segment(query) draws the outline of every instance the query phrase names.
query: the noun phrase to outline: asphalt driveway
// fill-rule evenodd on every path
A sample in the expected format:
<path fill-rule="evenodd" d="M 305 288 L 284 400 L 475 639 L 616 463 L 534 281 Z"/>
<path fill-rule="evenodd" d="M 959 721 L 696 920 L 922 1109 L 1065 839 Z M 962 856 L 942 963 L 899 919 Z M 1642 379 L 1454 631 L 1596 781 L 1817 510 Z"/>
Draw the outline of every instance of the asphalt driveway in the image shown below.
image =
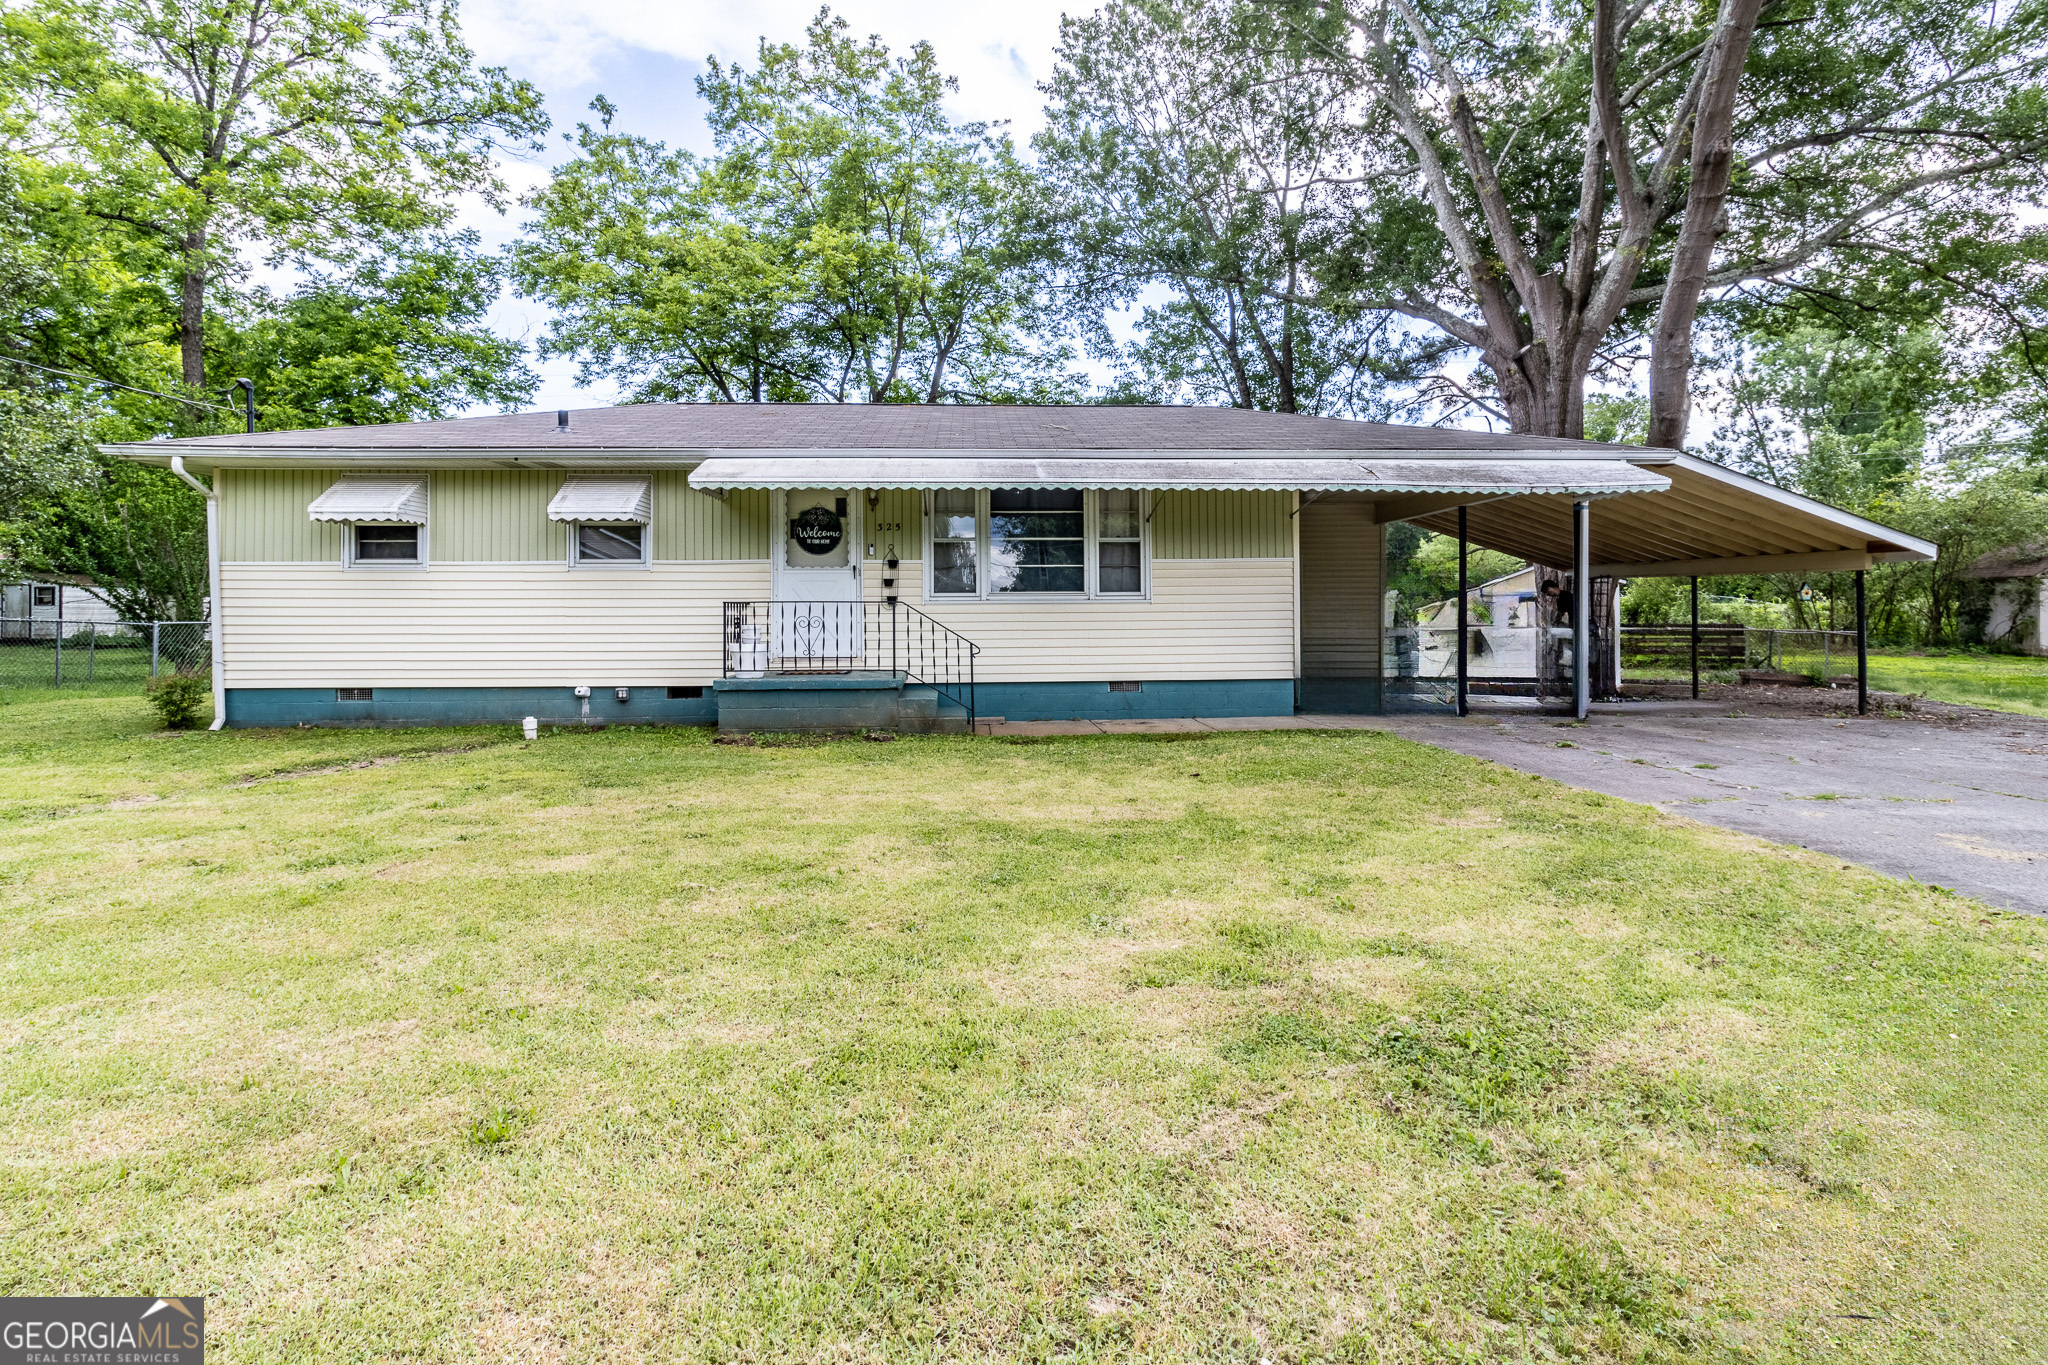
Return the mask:
<path fill-rule="evenodd" d="M 1924 709 L 1911 717 L 1785 718 L 1728 715 L 1719 707 L 1629 707 L 1597 713 L 1582 725 L 1541 713 L 1392 720 L 1387 727 L 1416 740 L 1779 842 L 1811 848 L 1891 874 L 1960 891 L 2010 909 L 2048 915 L 2048 721 L 1958 708 Z"/>

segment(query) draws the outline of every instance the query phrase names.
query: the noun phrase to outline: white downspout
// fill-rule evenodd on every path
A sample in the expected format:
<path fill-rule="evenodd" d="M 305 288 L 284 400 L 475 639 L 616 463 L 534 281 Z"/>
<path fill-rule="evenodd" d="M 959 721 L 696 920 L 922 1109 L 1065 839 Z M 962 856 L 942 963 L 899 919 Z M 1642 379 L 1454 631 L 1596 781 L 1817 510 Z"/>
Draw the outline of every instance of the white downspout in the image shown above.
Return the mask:
<path fill-rule="evenodd" d="M 223 602 L 221 588 L 221 565 L 217 490 L 201 483 L 186 470 L 181 455 L 172 455 L 171 470 L 206 499 L 206 528 L 209 574 L 211 650 L 211 680 L 214 714 L 209 730 L 221 730 L 225 721 Z"/>

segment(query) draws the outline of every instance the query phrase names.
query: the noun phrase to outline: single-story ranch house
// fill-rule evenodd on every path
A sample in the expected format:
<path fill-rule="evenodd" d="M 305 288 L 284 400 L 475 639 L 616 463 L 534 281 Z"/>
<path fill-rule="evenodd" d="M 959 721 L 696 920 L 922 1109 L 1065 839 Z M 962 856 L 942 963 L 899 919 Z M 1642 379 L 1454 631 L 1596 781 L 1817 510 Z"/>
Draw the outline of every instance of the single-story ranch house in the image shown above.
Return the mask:
<path fill-rule="evenodd" d="M 1931 544 L 1675 451 L 1224 409 L 1145 407 L 640 405 L 604 409 L 132 443 L 108 451 L 175 469 L 209 495 L 217 725 L 669 722 L 775 729 L 869 725 L 956 729 L 969 715 L 1023 719 L 1263 715 L 1381 709 L 1404 696 L 1384 630 L 1385 528 L 1403 520 L 1556 568 L 1564 590 L 1551 633 L 1580 710 L 1586 703 L 1592 583 L 1631 576 L 1861 570 L 1878 561 L 1931 558 Z"/>

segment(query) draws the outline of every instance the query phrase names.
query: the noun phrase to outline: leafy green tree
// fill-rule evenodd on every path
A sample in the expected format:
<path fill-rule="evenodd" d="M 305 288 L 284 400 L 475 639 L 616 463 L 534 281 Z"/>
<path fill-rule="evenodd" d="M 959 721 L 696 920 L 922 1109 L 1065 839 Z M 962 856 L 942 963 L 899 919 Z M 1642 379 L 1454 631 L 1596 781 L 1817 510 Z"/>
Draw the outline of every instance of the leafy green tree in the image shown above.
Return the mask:
<path fill-rule="evenodd" d="M 1847 335 L 1817 323 L 1802 322 L 1771 335 L 1738 337 L 1730 369 L 1723 418 L 1707 447 L 1716 458 L 1772 482 L 1837 505 L 1862 509 L 1884 490 L 1913 476 L 1927 451 L 1929 419 L 1965 408 L 1971 396 L 1938 335 L 1926 326 L 1898 333 L 1885 328 Z"/>
<path fill-rule="evenodd" d="M 233 372 L 255 376 L 261 401 L 260 426 L 267 430 L 425 420 L 452 417 L 480 402 L 508 409 L 528 400 L 538 379 L 524 361 L 522 344 L 491 333 L 484 318 L 500 291 L 501 265 L 477 253 L 476 233 L 466 232 L 447 239 L 417 243 L 388 258 L 361 260 L 345 271 L 320 273 L 284 295 L 258 291 L 232 320 L 240 325 L 218 329 L 217 357 Z"/>
<path fill-rule="evenodd" d="M 1741 286 L 1777 297 L 1883 258 L 1904 278 L 1944 271 L 1992 301 L 2007 294 L 2000 258 L 2033 251 L 2043 187 L 2036 160 L 2048 146 L 2048 0 L 1939 6 L 1930 0 L 1721 0 L 1709 6 L 1654 0 L 1477 7 L 1452 0 L 1275 0 L 1259 7 L 1285 24 L 1237 23 L 1199 53 L 1200 73 L 1149 93 L 1137 118 L 1173 133 L 1178 89 L 1217 85 L 1284 60 L 1292 44 L 1306 45 L 1343 107 L 1311 121 L 1328 135 L 1332 167 L 1349 155 L 1346 224 L 1290 286 L 1256 278 L 1263 292 L 1354 314 L 1388 313 L 1477 355 L 1484 378 L 1444 395 L 1480 406 L 1521 432 L 1580 436 L 1588 382 L 1647 369 L 1648 445 L 1680 446 L 1691 407 L 1696 323 L 1704 305 Z M 1141 75 L 1174 57 L 1170 24 L 1128 60 Z M 1054 127 L 1111 122 L 1055 89 Z M 1267 192 L 1253 181 L 1232 202 L 1251 203 Z M 1907 292 L 1871 306 L 1908 305 Z"/>
<path fill-rule="evenodd" d="M 1881 565 L 1873 574 L 1872 628 L 1886 638 L 1927 643 L 1958 643 L 1967 635 L 1967 610 L 1979 585 L 1963 578 L 1963 571 L 1987 552 L 2037 540 L 2048 523 L 2048 495 L 2039 472 L 2013 463 L 1980 461 L 1947 467 L 1881 494 L 1872 504 L 1872 513 L 1889 524 L 1936 542 L 1940 551 L 1931 563 Z"/>
<path fill-rule="evenodd" d="M 713 60 L 698 82 L 719 154 L 707 160 L 610 129 L 613 106 L 598 99 L 599 123 L 578 127 L 576 156 L 529 202 L 536 214 L 513 253 L 518 287 L 557 310 L 544 351 L 578 356 L 585 379 L 603 374 L 638 386 L 645 397 L 851 401 L 999 401 L 1070 393 L 1062 349 L 1039 347 L 1035 338 L 1056 329 L 1041 299 L 1043 249 L 1030 230 L 1033 181 L 1006 137 L 987 124 L 950 122 L 941 101 L 955 87 L 926 43 L 895 59 L 878 40 L 854 41 L 844 22 L 821 10 L 801 46 L 762 42 L 754 70 Z"/>
<path fill-rule="evenodd" d="M 30 147 L 82 213 L 119 227 L 136 248 L 163 261 L 175 284 L 179 377 L 195 391 L 206 386 L 207 313 L 214 291 L 235 273 L 238 249 L 296 265 L 350 261 L 362 250 L 447 223 L 457 194 L 476 193 L 495 201 L 503 189 L 492 155 L 500 145 L 535 146 L 545 124 L 537 91 L 497 69 L 477 69 L 459 34 L 452 5 L 435 0 L 27 0 L 0 13 L 0 80 L 20 94 L 10 132 L 16 148 Z"/>
<path fill-rule="evenodd" d="M 1376 240 L 1382 303 L 1443 328 L 1477 349 L 1517 430 L 1578 435 L 1585 379 L 1623 341 L 1636 341 L 1648 365 L 1649 445 L 1680 446 L 1691 406 L 1695 321 L 1709 290 L 1799 276 L 1853 252 L 1922 251 L 1960 203 L 1992 240 L 2026 235 L 2022 216 L 2042 195 L 2034 160 L 2048 144 L 2048 106 L 2040 87 L 2048 56 L 2043 4 L 1940 6 L 1921 0 L 1892 0 L 1877 9 L 1847 0 L 1721 0 L 1715 7 L 1599 0 L 1583 8 L 1516 7 L 1485 12 L 1415 0 L 1307 0 L 1309 15 L 1343 14 L 1355 42 L 1331 54 L 1400 133 L 1435 219 L 1441 247 L 1424 271 L 1384 268 L 1386 242 Z"/>
<path fill-rule="evenodd" d="M 1090 15 L 1063 17 L 1047 127 L 1035 140 L 1049 183 L 1049 220 L 1062 245 L 1071 294 L 1089 320 L 1090 350 L 1120 366 L 1126 387 L 1145 396 L 1293 412 L 1385 415 L 1388 382 L 1419 379 L 1450 346 L 1414 344 L 1380 311 L 1306 307 L 1296 299 L 1310 289 L 1319 245 L 1345 232 L 1363 148 L 1349 135 L 1345 94 L 1316 48 L 1338 36 L 1329 20 L 1316 35 L 1295 34 L 1262 9 L 1225 0 L 1196 0 L 1171 6 L 1114 0 Z M 1119 342 L 1104 314 L 1136 305 L 1135 342 Z"/>
<path fill-rule="evenodd" d="M 39 489 L 33 516 L 8 529 L 6 548 L 11 562 L 29 576 L 84 577 L 93 591 L 126 620 L 200 620 L 208 590 L 203 500 L 164 470 L 101 457 L 77 480 Z"/>

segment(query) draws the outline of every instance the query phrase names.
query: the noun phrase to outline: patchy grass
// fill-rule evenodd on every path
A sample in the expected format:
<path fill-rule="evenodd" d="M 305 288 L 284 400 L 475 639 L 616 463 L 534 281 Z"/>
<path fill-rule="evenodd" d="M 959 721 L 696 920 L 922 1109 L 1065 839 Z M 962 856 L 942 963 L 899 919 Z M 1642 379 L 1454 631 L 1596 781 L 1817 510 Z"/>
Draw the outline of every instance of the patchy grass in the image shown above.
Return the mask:
<path fill-rule="evenodd" d="M 1871 651 L 1869 662 L 1871 687 L 1887 691 L 1923 694 L 1934 700 L 2048 717 L 2048 658 L 1970 651 L 1935 651 L 1910 653 L 1901 651 Z"/>
<path fill-rule="evenodd" d="M 878 1360 L 2001 1360 L 2037 1353 L 2048 1332 L 2048 1107 L 2043 1090 L 2048 936 L 2041 923 L 1372 732 L 715 746 L 698 731 L 568 733 L 525 745 L 508 731 L 155 733 L 140 700 L 79 697 L 0 714 L 0 1048 L 0 1293 L 205 1293 L 219 1360 Z"/>

